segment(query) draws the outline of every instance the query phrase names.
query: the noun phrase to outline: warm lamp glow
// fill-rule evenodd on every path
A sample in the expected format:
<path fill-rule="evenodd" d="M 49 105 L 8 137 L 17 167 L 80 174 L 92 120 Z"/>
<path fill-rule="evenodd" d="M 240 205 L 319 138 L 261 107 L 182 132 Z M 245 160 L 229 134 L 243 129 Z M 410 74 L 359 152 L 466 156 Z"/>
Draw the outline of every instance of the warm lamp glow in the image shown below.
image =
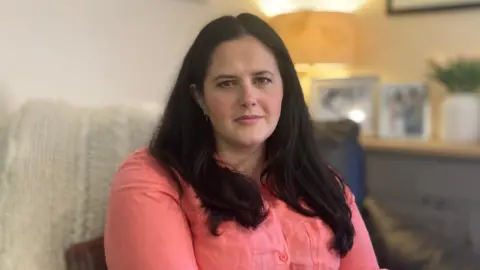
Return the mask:
<path fill-rule="evenodd" d="M 274 17 L 269 20 L 270 25 L 274 28 L 284 41 L 292 57 L 294 62 L 298 64 L 338 63 L 350 63 L 354 62 L 356 46 L 357 46 L 357 34 L 355 20 L 355 15 L 350 13 L 336 12 L 302 11 L 298 12 L 279 15 Z"/>
<path fill-rule="evenodd" d="M 350 13 L 353 12 L 365 4 L 366 0 L 254 0 L 258 5 L 260 9 L 266 16 L 271 17 L 281 14 L 293 12 L 300 10 L 325 11 L 348 12 Z"/>
<path fill-rule="evenodd" d="M 297 8 L 295 4 L 294 4 L 292 0 L 259 0 L 258 3 L 260 9 L 266 16 L 271 17 L 280 14 L 293 11 Z"/>
<path fill-rule="evenodd" d="M 358 109 L 354 109 L 348 112 L 348 118 L 353 121 L 357 123 L 361 123 L 365 121 L 366 117 L 366 115 L 364 111 Z"/>

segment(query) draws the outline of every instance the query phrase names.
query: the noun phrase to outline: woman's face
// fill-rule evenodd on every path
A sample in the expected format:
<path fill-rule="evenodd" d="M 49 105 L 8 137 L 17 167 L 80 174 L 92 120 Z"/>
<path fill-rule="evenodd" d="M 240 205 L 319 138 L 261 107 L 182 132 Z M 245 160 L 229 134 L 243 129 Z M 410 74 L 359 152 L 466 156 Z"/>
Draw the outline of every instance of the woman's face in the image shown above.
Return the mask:
<path fill-rule="evenodd" d="M 204 84 L 204 95 L 200 99 L 214 129 L 218 150 L 229 148 L 255 148 L 263 145 L 266 139 L 274 132 L 280 116 L 283 93 L 283 86 L 282 81 L 275 58 L 268 48 L 253 37 L 248 36 L 239 39 L 222 43 L 213 53 L 211 59 L 211 64 L 208 70 Z"/>

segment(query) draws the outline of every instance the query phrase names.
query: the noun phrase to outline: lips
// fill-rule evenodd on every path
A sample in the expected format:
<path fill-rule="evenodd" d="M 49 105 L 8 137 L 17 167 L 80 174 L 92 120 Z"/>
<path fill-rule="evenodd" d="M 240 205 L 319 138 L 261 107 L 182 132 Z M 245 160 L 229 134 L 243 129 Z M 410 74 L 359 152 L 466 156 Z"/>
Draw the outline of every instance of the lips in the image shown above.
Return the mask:
<path fill-rule="evenodd" d="M 250 120 L 254 120 L 263 118 L 263 116 L 255 115 L 246 115 L 239 117 L 234 120 L 237 121 L 241 121 Z"/>

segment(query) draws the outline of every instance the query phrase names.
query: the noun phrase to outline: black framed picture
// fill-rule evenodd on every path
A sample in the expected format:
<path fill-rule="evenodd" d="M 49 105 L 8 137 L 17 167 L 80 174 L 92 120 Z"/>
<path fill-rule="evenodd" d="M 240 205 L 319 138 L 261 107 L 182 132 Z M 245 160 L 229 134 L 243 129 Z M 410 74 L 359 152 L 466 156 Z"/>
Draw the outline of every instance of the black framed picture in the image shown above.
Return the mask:
<path fill-rule="evenodd" d="M 480 7 L 480 0 L 387 0 L 387 12 L 393 15 L 397 14 L 414 13 L 429 12 L 451 10 L 459 9 L 478 8 Z"/>

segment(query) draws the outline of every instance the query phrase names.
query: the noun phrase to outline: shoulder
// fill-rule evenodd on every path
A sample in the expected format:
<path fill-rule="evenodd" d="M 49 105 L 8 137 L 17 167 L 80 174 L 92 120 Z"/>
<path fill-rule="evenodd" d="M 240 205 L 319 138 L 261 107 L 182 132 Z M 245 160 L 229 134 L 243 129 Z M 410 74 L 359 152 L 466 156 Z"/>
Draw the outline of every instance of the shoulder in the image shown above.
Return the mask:
<path fill-rule="evenodd" d="M 137 150 L 131 154 L 124 160 L 115 173 L 111 189 L 111 193 L 113 194 L 122 192 L 126 190 L 131 191 L 164 193 L 179 201 L 179 190 L 178 186 L 167 170 L 154 159 L 149 153 L 146 147 Z"/>

